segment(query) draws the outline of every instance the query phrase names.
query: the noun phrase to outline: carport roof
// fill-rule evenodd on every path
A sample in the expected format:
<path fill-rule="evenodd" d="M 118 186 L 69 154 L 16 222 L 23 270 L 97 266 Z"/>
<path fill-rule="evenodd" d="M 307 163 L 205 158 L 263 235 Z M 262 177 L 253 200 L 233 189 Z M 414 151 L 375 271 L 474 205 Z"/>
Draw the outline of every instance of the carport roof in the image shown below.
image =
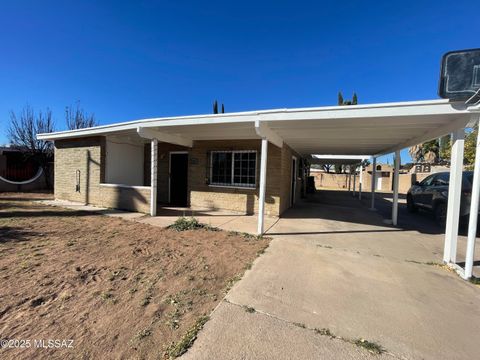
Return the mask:
<path fill-rule="evenodd" d="M 453 102 L 446 100 L 418 101 L 360 105 L 283 109 L 230 113 L 145 119 L 76 130 L 64 131 L 37 135 L 40 140 L 56 140 L 101 135 L 125 135 L 137 133 L 140 128 L 152 130 L 171 138 L 192 141 L 198 140 L 255 139 L 260 138 L 254 127 L 260 123 L 276 138 L 280 138 L 301 155 L 307 156 L 311 154 L 352 155 L 380 155 L 410 146 L 448 134 L 457 129 L 467 126 L 472 118 L 472 114 L 463 103 Z"/>

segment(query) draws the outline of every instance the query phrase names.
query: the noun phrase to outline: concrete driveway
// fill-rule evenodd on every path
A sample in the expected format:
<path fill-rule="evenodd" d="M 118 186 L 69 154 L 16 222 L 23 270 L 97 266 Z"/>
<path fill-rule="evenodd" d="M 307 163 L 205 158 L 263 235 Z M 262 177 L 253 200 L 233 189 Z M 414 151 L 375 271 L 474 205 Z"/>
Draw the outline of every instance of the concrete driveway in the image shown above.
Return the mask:
<path fill-rule="evenodd" d="M 454 273 L 442 267 L 443 235 L 425 220 L 425 229 L 414 225 L 401 213 L 405 229 L 389 227 L 383 223 L 381 204 L 379 213 L 367 211 L 366 202 L 352 201 L 348 194 L 323 194 L 313 202 L 303 202 L 287 212 L 269 231 L 273 239 L 269 248 L 231 291 L 214 312 L 190 350 L 184 355 L 185 359 L 332 359 L 394 358 L 405 359 L 478 359 L 480 339 L 480 288 L 462 280 Z M 354 344 L 356 339 L 366 339 L 384 348 L 386 352 L 381 355 L 374 355 L 362 347 Z"/>

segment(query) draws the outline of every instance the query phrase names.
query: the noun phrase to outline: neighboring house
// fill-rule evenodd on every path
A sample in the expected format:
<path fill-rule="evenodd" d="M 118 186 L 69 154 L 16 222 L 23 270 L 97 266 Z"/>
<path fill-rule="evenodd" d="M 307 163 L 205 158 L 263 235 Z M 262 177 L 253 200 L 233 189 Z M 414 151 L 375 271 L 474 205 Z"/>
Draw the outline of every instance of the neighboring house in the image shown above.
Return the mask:
<path fill-rule="evenodd" d="M 2 146 L 4 147 L 0 147 L 0 191 L 28 191 L 45 189 L 46 187 L 45 178 L 43 173 L 43 169 L 39 169 L 36 163 L 27 156 L 25 151 L 19 148 Z"/>

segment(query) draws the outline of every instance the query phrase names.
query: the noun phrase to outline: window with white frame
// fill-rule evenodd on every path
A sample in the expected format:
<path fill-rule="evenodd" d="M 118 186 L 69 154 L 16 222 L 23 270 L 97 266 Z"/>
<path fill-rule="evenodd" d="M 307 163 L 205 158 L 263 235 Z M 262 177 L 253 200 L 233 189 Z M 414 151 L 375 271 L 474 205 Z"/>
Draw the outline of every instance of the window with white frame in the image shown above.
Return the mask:
<path fill-rule="evenodd" d="M 241 151 L 211 151 L 211 168 L 210 185 L 255 188 L 256 184 L 256 162 L 257 152 L 254 150 L 245 150 Z"/>

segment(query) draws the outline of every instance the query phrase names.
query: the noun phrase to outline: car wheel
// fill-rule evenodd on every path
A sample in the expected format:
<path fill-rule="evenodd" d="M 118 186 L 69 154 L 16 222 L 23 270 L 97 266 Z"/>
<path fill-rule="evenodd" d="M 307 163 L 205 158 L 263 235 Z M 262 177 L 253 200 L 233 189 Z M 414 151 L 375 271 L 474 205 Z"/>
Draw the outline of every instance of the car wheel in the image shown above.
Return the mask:
<path fill-rule="evenodd" d="M 446 222 L 447 209 L 447 205 L 444 203 L 440 203 L 438 204 L 437 204 L 434 210 L 434 214 L 435 220 L 437 223 L 439 225 L 443 227 L 445 226 Z"/>
<path fill-rule="evenodd" d="M 413 199 L 411 195 L 408 195 L 407 198 L 407 208 L 408 212 L 412 213 L 417 212 L 418 209 L 416 205 L 414 204 Z"/>

